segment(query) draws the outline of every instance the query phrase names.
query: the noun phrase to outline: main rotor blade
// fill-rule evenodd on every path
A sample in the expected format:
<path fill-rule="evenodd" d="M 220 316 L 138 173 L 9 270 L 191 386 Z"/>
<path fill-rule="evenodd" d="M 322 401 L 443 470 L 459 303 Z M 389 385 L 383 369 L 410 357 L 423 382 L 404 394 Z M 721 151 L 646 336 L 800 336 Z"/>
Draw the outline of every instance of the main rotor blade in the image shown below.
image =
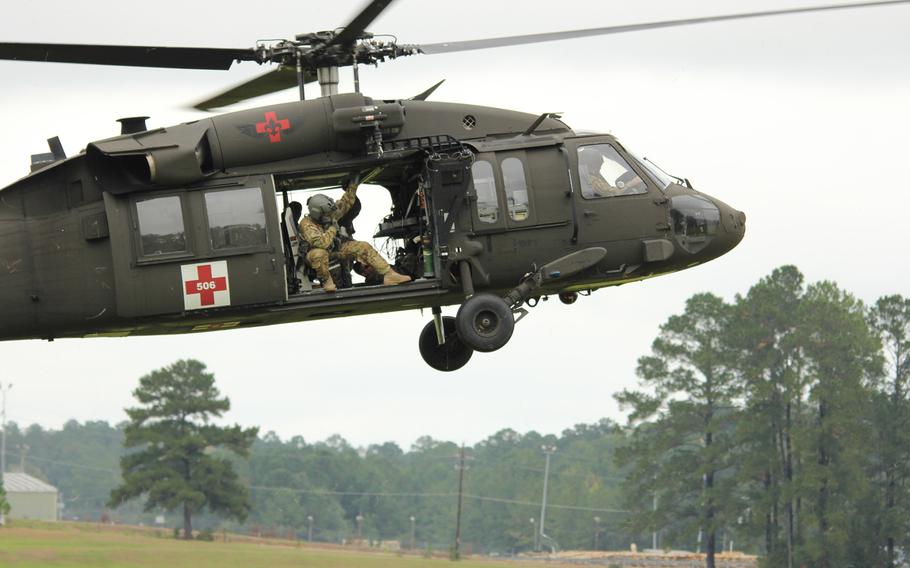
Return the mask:
<path fill-rule="evenodd" d="M 197 110 L 208 110 L 223 107 L 253 98 L 290 88 L 298 85 L 296 67 L 279 67 L 278 68 L 193 105 Z M 312 70 L 305 70 L 304 77 L 306 83 L 316 81 L 316 72 Z"/>
<path fill-rule="evenodd" d="M 51 62 L 170 68 L 228 70 L 235 60 L 257 60 L 257 52 L 252 49 L 232 49 L 188 47 L 128 46 L 106 45 L 19 43 L 0 43 L 0 59 Z"/>
<path fill-rule="evenodd" d="M 879 1 L 775 10 L 727 15 L 694 18 L 586 29 L 475 40 L 428 44 L 414 46 L 427 54 L 446 53 L 527 44 L 601 35 L 690 25 L 722 21 L 835 10 L 903 4 L 910 3 L 910 0 L 887 0 Z"/>
<path fill-rule="evenodd" d="M 329 45 L 340 45 L 353 44 L 365 30 L 394 0 L 372 0 L 343 30 L 336 35 Z"/>

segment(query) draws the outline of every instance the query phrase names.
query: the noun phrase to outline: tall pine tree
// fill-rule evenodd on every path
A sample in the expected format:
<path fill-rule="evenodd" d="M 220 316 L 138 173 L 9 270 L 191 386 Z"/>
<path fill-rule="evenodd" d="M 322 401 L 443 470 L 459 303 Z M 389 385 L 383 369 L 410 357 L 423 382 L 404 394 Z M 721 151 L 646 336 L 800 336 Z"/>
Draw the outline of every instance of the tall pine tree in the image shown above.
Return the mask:
<path fill-rule="evenodd" d="M 708 568 L 714 568 L 718 532 L 738 510 L 734 497 L 735 479 L 732 447 L 738 385 L 728 364 L 729 358 L 723 339 L 731 308 L 720 298 L 706 292 L 689 298 L 684 314 L 673 316 L 663 325 L 652 346 L 653 354 L 639 359 L 638 374 L 645 389 L 641 391 L 624 391 L 616 396 L 621 405 L 631 407 L 630 423 L 640 425 L 634 432 L 632 443 L 621 454 L 621 460 L 631 463 L 633 468 L 627 484 L 629 496 L 646 496 L 631 504 L 651 528 L 670 527 L 680 519 L 696 519 L 695 526 L 679 528 L 703 534 Z M 652 491 L 660 491 L 659 510 L 650 512 Z"/>
<path fill-rule="evenodd" d="M 741 490 L 750 504 L 749 526 L 763 542 L 768 565 L 791 568 L 795 566 L 795 550 L 802 540 L 801 519 L 802 500 L 798 493 L 800 465 L 803 459 L 797 438 L 803 423 L 807 377 L 803 344 L 801 306 L 804 293 L 804 277 L 795 266 L 785 266 L 775 270 L 752 287 L 745 296 L 738 296 L 725 340 L 737 353 L 736 371 L 744 391 L 745 409 L 738 430 Z"/>
<path fill-rule="evenodd" d="M 896 547 L 908 545 L 907 535 L 910 531 L 910 384 L 910 299 L 897 295 L 881 297 L 869 311 L 869 323 L 881 339 L 888 368 L 877 388 L 874 414 L 880 447 L 879 469 L 877 475 L 881 489 L 880 493 L 882 502 L 881 529 L 889 567 L 896 563 Z"/>
<path fill-rule="evenodd" d="M 806 450 L 800 489 L 814 519 L 811 537 L 806 538 L 800 562 L 820 568 L 838 568 L 844 566 L 881 566 L 881 549 L 869 529 L 878 519 L 874 509 L 868 506 L 873 499 L 872 487 L 867 477 L 873 428 L 871 422 L 871 383 L 881 372 L 880 343 L 867 325 L 863 303 L 830 282 L 819 282 L 808 287 L 801 303 L 801 340 L 807 363 L 809 404 L 806 410 L 809 425 L 801 442 Z"/>
<path fill-rule="evenodd" d="M 125 430 L 125 447 L 131 450 L 121 458 L 123 483 L 111 493 L 110 506 L 116 506 L 129 500 L 145 496 L 145 511 L 162 508 L 168 511 L 182 510 L 185 539 L 192 539 L 192 516 L 205 508 L 214 513 L 243 520 L 251 509 L 246 487 L 241 484 L 223 450 L 245 458 L 256 437 L 258 428 L 243 429 L 239 426 L 219 427 L 209 422 L 230 409 L 230 399 L 221 397 L 212 374 L 207 372 L 204 364 L 195 360 L 182 360 L 140 378 L 140 385 L 133 393 L 140 405 L 126 410 L 130 420 Z"/>

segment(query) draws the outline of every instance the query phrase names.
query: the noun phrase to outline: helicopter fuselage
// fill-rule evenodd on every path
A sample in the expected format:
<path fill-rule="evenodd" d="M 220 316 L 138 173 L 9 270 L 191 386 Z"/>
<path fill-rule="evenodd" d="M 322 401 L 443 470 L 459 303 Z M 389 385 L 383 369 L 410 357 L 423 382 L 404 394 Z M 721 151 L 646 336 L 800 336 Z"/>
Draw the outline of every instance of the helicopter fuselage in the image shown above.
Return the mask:
<path fill-rule="evenodd" d="M 632 155 L 611 135 L 577 134 L 558 118 L 477 106 L 423 101 L 376 101 L 354 93 L 235 112 L 166 128 L 138 131 L 89 144 L 82 154 L 48 164 L 0 191 L 0 339 L 145 335 L 195 332 L 457 304 L 476 291 L 503 295 L 544 264 L 585 249 L 606 249 L 600 261 L 571 274 L 551 274 L 533 293 L 533 297 L 597 289 L 685 269 L 730 251 L 744 236 L 744 214 L 663 174 Z M 349 175 L 376 175 L 362 191 L 389 190 L 393 208 L 374 236 L 395 242 L 396 266 L 416 277 L 412 283 L 391 287 L 358 284 L 331 294 L 311 285 L 291 251 L 292 231 L 284 213 L 288 200 L 297 192 L 340 185 Z"/>

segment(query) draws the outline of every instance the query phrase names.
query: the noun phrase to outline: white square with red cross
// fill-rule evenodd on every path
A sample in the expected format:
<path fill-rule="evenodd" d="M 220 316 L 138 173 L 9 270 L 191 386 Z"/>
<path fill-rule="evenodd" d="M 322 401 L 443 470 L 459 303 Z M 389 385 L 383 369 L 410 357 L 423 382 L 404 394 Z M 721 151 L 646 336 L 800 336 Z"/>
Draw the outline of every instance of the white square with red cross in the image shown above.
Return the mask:
<path fill-rule="evenodd" d="M 214 261 L 210 262 L 181 266 L 185 310 L 195 310 L 227 306 L 231 305 L 228 269 L 226 261 Z"/>

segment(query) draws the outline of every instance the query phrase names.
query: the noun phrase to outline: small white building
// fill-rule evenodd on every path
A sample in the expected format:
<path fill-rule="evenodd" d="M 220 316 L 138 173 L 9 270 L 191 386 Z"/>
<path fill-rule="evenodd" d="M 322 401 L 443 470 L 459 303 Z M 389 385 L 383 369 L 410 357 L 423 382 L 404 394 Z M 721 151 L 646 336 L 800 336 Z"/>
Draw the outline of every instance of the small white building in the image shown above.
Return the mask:
<path fill-rule="evenodd" d="M 5 472 L 3 476 L 3 483 L 6 493 L 6 498 L 11 507 L 9 518 L 48 521 L 56 521 L 58 513 L 58 490 L 54 487 L 25 473 Z"/>

